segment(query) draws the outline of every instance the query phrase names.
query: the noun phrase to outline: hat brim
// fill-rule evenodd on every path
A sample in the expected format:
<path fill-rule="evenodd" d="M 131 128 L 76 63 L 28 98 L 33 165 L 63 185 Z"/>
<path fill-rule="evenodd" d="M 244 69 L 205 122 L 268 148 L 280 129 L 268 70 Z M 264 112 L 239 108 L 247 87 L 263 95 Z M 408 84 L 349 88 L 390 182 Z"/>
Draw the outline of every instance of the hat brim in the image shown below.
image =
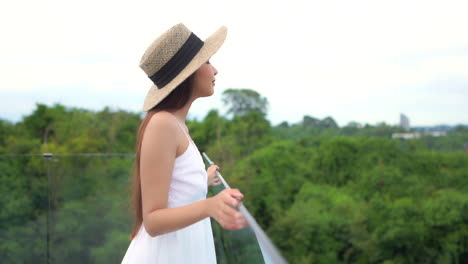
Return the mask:
<path fill-rule="evenodd" d="M 156 85 L 152 85 L 146 96 L 143 107 L 143 111 L 148 111 L 154 107 L 166 97 L 181 83 L 185 80 L 205 63 L 208 61 L 211 56 L 217 52 L 224 42 L 227 34 L 227 28 L 223 26 L 205 40 L 203 46 L 197 54 L 185 68 L 171 81 L 167 85 L 160 89 Z"/>

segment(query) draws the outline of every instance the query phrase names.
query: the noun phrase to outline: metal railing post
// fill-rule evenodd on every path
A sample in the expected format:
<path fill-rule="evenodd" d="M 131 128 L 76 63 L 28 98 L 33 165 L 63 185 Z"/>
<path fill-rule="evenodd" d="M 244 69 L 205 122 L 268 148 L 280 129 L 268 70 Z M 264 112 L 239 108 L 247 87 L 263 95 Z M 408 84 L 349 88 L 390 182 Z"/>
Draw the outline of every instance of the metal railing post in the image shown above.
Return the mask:
<path fill-rule="evenodd" d="M 45 159 L 46 163 L 47 177 L 47 193 L 48 205 L 46 217 L 46 263 L 50 264 L 50 212 L 51 208 L 50 189 L 50 160 L 53 156 L 53 154 L 51 153 L 43 153 L 42 155 Z"/>

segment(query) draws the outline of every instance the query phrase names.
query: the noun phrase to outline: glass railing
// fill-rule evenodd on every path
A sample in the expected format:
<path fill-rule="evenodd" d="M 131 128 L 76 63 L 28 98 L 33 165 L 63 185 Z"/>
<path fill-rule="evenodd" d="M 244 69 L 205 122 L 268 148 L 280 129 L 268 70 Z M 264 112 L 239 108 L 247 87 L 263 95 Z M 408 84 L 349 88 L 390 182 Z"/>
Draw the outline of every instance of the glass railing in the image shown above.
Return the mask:
<path fill-rule="evenodd" d="M 46 155 L 0 156 L 0 188 L 1 192 L 0 225 L 0 263 L 120 263 L 129 245 L 132 228 L 132 219 L 130 209 L 130 182 L 134 158 L 131 154 L 86 154 L 60 155 Z M 216 221 L 212 221 L 213 232 L 218 263 L 265 263 L 261 250 L 253 230 L 249 227 L 238 231 L 229 231 L 222 228 Z M 220 185 L 209 189 L 212 196 L 225 188 Z"/>
<path fill-rule="evenodd" d="M 42 157 L 29 156 L 0 157 L 0 262 L 5 263 L 47 263 L 48 255 L 47 241 L 49 233 L 47 229 L 47 195 L 47 173 L 45 164 Z"/>
<path fill-rule="evenodd" d="M 212 225 L 213 233 L 218 264 L 245 263 L 265 263 L 263 257 L 260 247 L 253 231 L 250 227 L 245 228 L 237 231 L 232 231 L 224 229 L 215 221 L 211 221 Z M 225 189 L 223 185 L 210 187 L 210 192 L 214 195 Z"/>
<path fill-rule="evenodd" d="M 0 236 L 0 253 L 1 263 L 120 263 L 128 245 L 131 226 L 131 216 L 129 212 L 128 189 L 133 157 L 126 155 L 118 154 L 114 155 L 67 155 L 12 157 L 5 156 L 0 158 L 2 193 L 2 214 Z"/>

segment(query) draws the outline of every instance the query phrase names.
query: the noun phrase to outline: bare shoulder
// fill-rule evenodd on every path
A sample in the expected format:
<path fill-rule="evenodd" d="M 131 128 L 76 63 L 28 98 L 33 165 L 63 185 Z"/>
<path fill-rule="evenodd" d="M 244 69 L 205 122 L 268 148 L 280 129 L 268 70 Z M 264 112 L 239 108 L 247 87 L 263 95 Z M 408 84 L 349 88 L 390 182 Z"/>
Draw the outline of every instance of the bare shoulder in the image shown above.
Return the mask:
<path fill-rule="evenodd" d="M 168 133 L 173 135 L 177 128 L 177 124 L 172 114 L 168 112 L 162 111 L 153 115 L 150 120 L 147 126 L 145 133 L 146 135 L 149 131 L 151 133 L 148 133 L 152 135 L 159 134 L 166 134 Z"/>
<path fill-rule="evenodd" d="M 178 129 L 176 121 L 171 113 L 165 112 L 158 112 L 152 116 L 147 125 L 144 132 L 142 143 L 142 148 L 144 152 L 148 151 L 152 153 L 162 151 L 166 152 L 168 151 L 172 152 L 172 149 L 176 149 L 178 144 L 177 139 L 177 129 Z"/>
<path fill-rule="evenodd" d="M 177 139 L 177 124 L 173 117 L 171 113 L 165 112 L 158 112 L 151 117 L 144 132 L 141 149 L 142 156 L 155 158 L 162 159 L 162 157 L 167 155 L 169 157 L 176 156 L 176 152 L 178 144 Z"/>

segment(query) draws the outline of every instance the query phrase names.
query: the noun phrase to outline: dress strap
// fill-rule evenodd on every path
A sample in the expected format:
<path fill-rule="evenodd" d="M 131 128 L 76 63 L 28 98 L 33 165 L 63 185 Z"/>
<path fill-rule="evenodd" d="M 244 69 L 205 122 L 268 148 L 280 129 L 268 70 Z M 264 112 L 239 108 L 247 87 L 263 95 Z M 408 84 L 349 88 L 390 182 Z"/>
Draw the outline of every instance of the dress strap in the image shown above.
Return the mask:
<path fill-rule="evenodd" d="M 171 113 L 171 115 L 175 120 L 179 127 L 182 131 L 189 141 L 189 143 L 192 141 L 190 137 L 183 127 L 181 123 L 177 118 L 176 116 Z"/>

